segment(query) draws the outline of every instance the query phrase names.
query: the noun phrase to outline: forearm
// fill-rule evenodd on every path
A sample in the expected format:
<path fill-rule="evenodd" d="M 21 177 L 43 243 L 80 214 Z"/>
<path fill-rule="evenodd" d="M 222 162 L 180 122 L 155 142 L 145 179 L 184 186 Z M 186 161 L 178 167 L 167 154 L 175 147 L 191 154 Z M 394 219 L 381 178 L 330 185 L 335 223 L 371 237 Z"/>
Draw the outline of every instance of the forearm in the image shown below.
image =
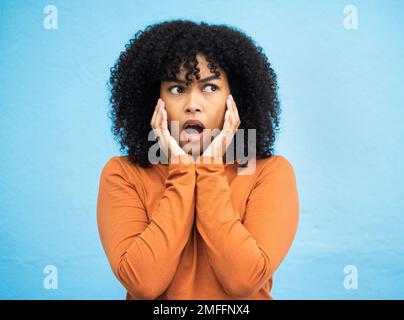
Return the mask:
<path fill-rule="evenodd" d="M 110 187 L 108 201 L 103 201 L 103 187 L 101 190 L 99 204 L 99 219 L 101 235 L 114 272 L 121 283 L 135 296 L 146 299 L 153 299 L 166 289 L 175 273 L 183 249 L 188 241 L 194 220 L 195 200 L 195 183 L 196 179 L 194 165 L 181 163 L 169 165 L 167 178 L 165 182 L 165 189 L 159 202 L 152 212 L 147 213 L 151 221 L 145 221 L 146 214 L 134 214 L 141 208 L 139 203 L 134 204 L 130 186 L 126 187 L 124 196 L 115 195 L 114 188 Z M 144 225 L 143 229 L 139 225 Z"/>
<path fill-rule="evenodd" d="M 245 208 L 245 212 L 241 213 L 234 207 L 231 196 L 231 191 L 223 166 L 219 164 L 207 165 L 196 165 L 197 182 L 196 195 L 196 225 L 207 247 L 210 262 L 219 280 L 226 291 L 231 295 L 245 297 L 259 290 L 270 278 L 286 255 L 293 241 L 297 228 L 299 207 L 295 175 L 292 167 L 286 159 L 278 156 L 269 160 L 260 170 L 249 194 Z"/>
<path fill-rule="evenodd" d="M 228 293 L 235 296 L 248 296 L 251 291 L 258 290 L 271 272 L 269 257 L 241 222 L 239 213 L 233 206 L 230 195 L 230 190 L 223 169 L 219 164 L 205 166 L 197 166 L 196 224 L 199 232 L 205 243 L 207 248 L 210 262 L 219 280 Z"/>

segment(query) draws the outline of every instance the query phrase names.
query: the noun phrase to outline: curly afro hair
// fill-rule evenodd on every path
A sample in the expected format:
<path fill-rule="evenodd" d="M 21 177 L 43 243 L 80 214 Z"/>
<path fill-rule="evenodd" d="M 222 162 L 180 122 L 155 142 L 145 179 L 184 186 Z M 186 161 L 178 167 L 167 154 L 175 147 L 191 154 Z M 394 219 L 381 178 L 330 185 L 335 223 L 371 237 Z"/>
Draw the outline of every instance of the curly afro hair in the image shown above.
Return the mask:
<path fill-rule="evenodd" d="M 199 79 L 196 56 L 199 52 L 205 56 L 211 73 L 221 74 L 217 69 L 218 65 L 226 72 L 231 92 L 236 102 L 241 122 L 239 129 L 245 129 L 244 142 L 244 149 L 249 151 L 247 129 L 256 129 L 254 153 L 257 159 L 270 157 L 273 153 L 276 133 L 279 129 L 279 120 L 280 110 L 276 75 L 262 49 L 251 38 L 241 31 L 226 25 L 210 25 L 204 22 L 197 23 L 187 20 L 172 20 L 147 26 L 144 31 L 139 30 L 127 44 L 112 68 L 109 83 L 111 109 L 108 114 L 113 123 L 112 130 L 114 137 L 120 144 L 120 152 L 127 150 L 129 161 L 145 168 L 152 166 L 148 158 L 149 148 L 157 142 L 147 140 L 151 129 L 150 122 L 156 102 L 160 95 L 160 81 L 174 80 L 182 65 L 186 70 L 186 79 L 192 82 L 192 75 Z"/>

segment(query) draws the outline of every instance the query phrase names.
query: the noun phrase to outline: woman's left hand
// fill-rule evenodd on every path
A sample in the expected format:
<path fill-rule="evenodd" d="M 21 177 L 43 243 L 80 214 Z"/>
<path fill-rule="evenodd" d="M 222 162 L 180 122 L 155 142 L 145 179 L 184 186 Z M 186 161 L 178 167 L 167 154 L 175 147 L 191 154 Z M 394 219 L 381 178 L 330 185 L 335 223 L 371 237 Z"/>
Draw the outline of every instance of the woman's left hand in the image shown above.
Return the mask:
<path fill-rule="evenodd" d="M 231 142 L 233 137 L 237 130 L 241 122 L 239 116 L 236 104 L 231 94 L 226 101 L 227 110 L 226 110 L 224 118 L 224 124 L 222 129 L 220 133 L 215 137 L 211 143 L 204 152 L 201 156 L 214 157 L 220 159 L 223 157 L 227 149 Z"/>

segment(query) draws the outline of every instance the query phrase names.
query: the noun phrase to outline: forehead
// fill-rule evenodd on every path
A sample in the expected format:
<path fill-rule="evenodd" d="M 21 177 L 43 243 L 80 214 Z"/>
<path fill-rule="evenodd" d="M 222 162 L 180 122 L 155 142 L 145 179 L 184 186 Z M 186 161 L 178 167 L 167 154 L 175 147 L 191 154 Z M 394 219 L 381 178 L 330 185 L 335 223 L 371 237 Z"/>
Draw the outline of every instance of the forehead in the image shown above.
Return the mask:
<path fill-rule="evenodd" d="M 210 77 L 211 77 L 215 74 L 208 68 L 208 62 L 205 57 L 201 54 L 199 54 L 196 56 L 198 63 L 197 68 L 199 68 L 199 73 L 200 79 L 204 79 Z M 177 79 L 184 80 L 187 71 L 182 64 L 177 75 Z M 220 66 L 216 65 L 216 70 L 220 72 L 220 76 L 215 80 L 219 81 L 222 80 L 226 80 L 226 75 L 224 71 Z M 194 74 L 192 78 L 195 82 L 195 78 Z"/>

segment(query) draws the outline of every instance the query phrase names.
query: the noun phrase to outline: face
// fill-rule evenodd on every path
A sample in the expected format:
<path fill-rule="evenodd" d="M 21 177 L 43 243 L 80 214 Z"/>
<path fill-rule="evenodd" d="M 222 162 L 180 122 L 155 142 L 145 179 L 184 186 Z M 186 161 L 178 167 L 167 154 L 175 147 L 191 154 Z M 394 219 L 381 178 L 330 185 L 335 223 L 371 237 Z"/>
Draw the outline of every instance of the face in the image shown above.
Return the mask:
<path fill-rule="evenodd" d="M 179 131 L 179 144 L 186 152 L 196 154 L 202 154 L 213 139 L 212 135 L 208 133 L 210 128 L 211 132 L 217 132 L 222 129 L 224 121 L 224 117 L 226 109 L 226 100 L 230 92 L 228 81 L 225 72 L 219 67 L 216 69 L 221 72 L 219 78 L 215 78 L 214 74 L 210 72 L 207 61 L 203 55 L 197 54 L 198 67 L 200 70 L 200 79 L 192 78 L 192 84 L 188 86 L 185 85 L 185 79 L 186 71 L 182 66 L 177 76 L 178 82 L 169 82 L 165 81 L 161 82 L 160 91 L 160 98 L 164 99 L 167 113 L 168 127 L 173 136 L 173 124 L 177 123 Z M 184 126 L 187 120 L 199 120 L 203 125 L 205 129 L 200 135 L 195 129 L 189 128 L 186 131 Z"/>

